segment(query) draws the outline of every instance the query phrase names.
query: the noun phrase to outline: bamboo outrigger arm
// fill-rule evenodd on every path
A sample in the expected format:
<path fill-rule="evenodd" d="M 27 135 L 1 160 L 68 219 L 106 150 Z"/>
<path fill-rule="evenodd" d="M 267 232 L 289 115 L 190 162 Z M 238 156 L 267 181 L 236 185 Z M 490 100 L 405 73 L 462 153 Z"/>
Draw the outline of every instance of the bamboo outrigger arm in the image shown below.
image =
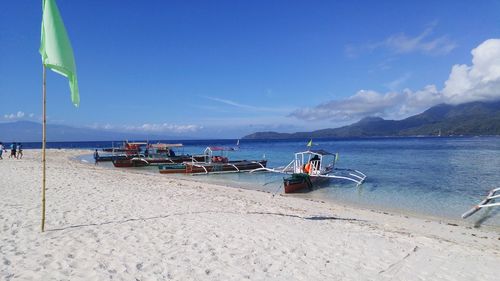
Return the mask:
<path fill-rule="evenodd" d="M 351 169 L 334 169 L 337 171 L 345 171 L 349 174 L 344 176 L 340 175 L 328 174 L 324 174 L 314 175 L 318 177 L 329 178 L 333 178 L 342 179 L 354 182 L 359 186 L 360 185 L 364 182 L 366 178 L 365 174 L 357 170 Z M 286 174 L 291 174 L 294 172 L 292 171 L 287 171 L 287 168 L 291 165 L 288 165 L 288 166 L 282 169 L 264 168 L 266 167 L 260 168 L 258 168 L 250 171 L 250 173 L 262 171 L 272 172 Z"/>
<path fill-rule="evenodd" d="M 328 174 L 322 175 L 316 175 L 319 177 L 331 178 L 335 178 L 342 179 L 354 182 L 358 185 L 356 186 L 362 185 L 366 178 L 366 175 L 363 173 L 357 170 L 349 169 L 337 169 L 335 170 L 340 170 L 349 171 L 348 175 L 343 175 L 345 176 L 339 175 L 332 175 Z"/>
<path fill-rule="evenodd" d="M 462 213 L 462 218 L 464 219 L 474 214 L 478 211 L 483 208 L 498 207 L 500 206 L 500 202 L 495 202 L 494 203 L 495 199 L 500 198 L 500 188 L 496 188 L 491 190 L 488 194 L 485 199 L 483 199 L 480 203 L 469 210 L 463 214 Z"/>
<path fill-rule="evenodd" d="M 252 161 L 251 163 L 260 165 L 262 167 L 257 169 L 260 169 L 265 168 L 263 169 L 267 168 L 259 162 L 255 161 Z M 256 170 L 254 170 L 249 171 L 252 172 Z"/>
<path fill-rule="evenodd" d="M 203 168 L 205 172 L 205 174 L 208 174 L 208 171 L 204 165 L 192 164 L 195 168 L 196 167 Z"/>
<path fill-rule="evenodd" d="M 239 170 L 237 166 L 233 164 L 228 164 L 231 166 L 235 168 L 237 172 L 240 172 L 240 168 Z"/>
<path fill-rule="evenodd" d="M 282 171 L 284 170 L 270 168 L 262 167 L 261 168 L 257 168 L 253 170 L 252 170 L 248 173 L 251 173 L 263 171 L 273 172 L 280 173 L 286 173 Z"/>
<path fill-rule="evenodd" d="M 294 161 L 291 161 L 288 165 L 283 168 L 284 167 L 272 168 L 268 168 L 261 165 L 262 167 L 250 171 L 250 173 L 262 171 L 274 172 L 276 173 L 291 174 L 294 172 L 293 169 L 293 164 L 295 163 L 295 159 Z"/>

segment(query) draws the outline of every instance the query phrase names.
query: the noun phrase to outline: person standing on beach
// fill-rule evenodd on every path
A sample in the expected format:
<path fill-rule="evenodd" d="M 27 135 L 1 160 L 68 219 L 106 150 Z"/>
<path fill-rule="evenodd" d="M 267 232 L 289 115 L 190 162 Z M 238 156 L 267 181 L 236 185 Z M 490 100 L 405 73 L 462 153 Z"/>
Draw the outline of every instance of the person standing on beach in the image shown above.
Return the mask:
<path fill-rule="evenodd" d="M 2 156 L 4 148 L 3 143 L 0 142 L 0 160 L 3 159 Z"/>
<path fill-rule="evenodd" d="M 22 159 L 23 155 L 22 145 L 23 144 L 19 143 L 17 145 L 17 159 Z"/>
<path fill-rule="evenodd" d="M 12 143 L 10 147 L 11 149 L 11 155 L 10 153 L 9 158 L 16 158 L 16 144 L 14 143 Z"/>
<path fill-rule="evenodd" d="M 97 165 L 99 160 L 99 156 L 98 151 L 99 150 L 95 149 L 94 156 L 95 161 L 95 165 Z"/>

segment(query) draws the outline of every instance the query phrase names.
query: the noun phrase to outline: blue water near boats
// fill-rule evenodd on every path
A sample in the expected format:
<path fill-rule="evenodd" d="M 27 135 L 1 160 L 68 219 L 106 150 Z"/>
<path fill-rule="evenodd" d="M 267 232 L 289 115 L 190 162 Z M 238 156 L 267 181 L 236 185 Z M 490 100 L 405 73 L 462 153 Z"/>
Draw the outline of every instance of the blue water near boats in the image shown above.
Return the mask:
<path fill-rule="evenodd" d="M 292 195 L 296 196 L 343 203 L 384 210 L 399 210 L 412 213 L 455 219 L 460 219 L 460 215 L 482 199 L 491 188 L 500 186 L 500 137 L 424 137 L 420 138 L 379 138 L 314 140 L 314 147 L 339 153 L 338 167 L 358 169 L 367 175 L 367 181 L 360 187 L 356 187 L 354 183 L 335 180 L 308 193 Z M 265 157 L 270 168 L 287 165 L 293 158 L 293 153 L 306 150 L 306 140 L 267 141 L 241 140 L 239 149 L 229 156 L 235 159 L 258 159 Z M 250 174 L 249 173 L 193 176 L 195 180 L 204 181 L 272 192 L 281 192 L 283 175 L 266 173 Z M 184 153 L 200 154 L 207 145 L 221 145 L 230 146 L 236 144 L 236 140 L 184 140 Z M 111 142 L 73 142 L 69 143 L 48 143 L 50 148 L 98 148 L 111 146 Z M 471 221 L 481 219 L 484 224 L 500 225 L 500 207 L 489 212 L 482 210 Z M 28 144 L 24 143 L 25 148 L 40 147 L 38 143 Z M 146 171 L 157 172 L 157 168 L 147 167 Z"/>

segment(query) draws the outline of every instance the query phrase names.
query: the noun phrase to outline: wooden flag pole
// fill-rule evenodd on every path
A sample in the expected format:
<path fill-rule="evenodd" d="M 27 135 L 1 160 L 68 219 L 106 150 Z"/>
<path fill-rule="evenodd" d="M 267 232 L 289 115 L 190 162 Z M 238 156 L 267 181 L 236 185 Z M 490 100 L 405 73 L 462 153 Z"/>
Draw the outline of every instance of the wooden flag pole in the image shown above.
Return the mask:
<path fill-rule="evenodd" d="M 46 68 L 43 64 L 43 109 L 42 138 L 42 214 L 41 231 L 44 232 L 45 226 L 45 207 L 46 199 L 45 201 L 46 173 L 46 152 L 45 154 L 46 146 Z"/>

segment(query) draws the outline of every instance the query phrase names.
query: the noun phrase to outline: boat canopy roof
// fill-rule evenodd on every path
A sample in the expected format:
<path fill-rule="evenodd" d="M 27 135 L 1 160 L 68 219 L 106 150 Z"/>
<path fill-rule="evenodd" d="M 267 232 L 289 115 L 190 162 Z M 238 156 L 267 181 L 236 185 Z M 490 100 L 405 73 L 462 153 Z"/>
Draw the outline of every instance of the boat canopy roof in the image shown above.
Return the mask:
<path fill-rule="evenodd" d="M 180 143 L 174 144 L 158 143 L 156 144 L 151 144 L 150 147 L 158 149 L 163 149 L 175 147 L 181 147 L 184 145 Z"/>
<path fill-rule="evenodd" d="M 328 155 L 336 155 L 333 153 L 331 153 L 327 151 L 323 150 L 306 150 L 308 151 L 300 152 L 296 153 L 296 155 L 307 155 L 307 154 L 311 155 L 311 154 L 323 156 Z"/>
<path fill-rule="evenodd" d="M 323 155 L 321 156 L 328 155 L 334 155 L 334 153 L 331 153 L 327 151 L 323 150 L 310 150 L 306 152 L 310 152 L 316 154 Z"/>

